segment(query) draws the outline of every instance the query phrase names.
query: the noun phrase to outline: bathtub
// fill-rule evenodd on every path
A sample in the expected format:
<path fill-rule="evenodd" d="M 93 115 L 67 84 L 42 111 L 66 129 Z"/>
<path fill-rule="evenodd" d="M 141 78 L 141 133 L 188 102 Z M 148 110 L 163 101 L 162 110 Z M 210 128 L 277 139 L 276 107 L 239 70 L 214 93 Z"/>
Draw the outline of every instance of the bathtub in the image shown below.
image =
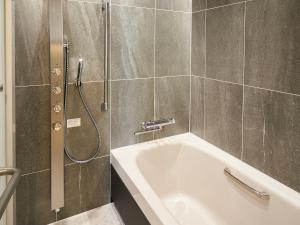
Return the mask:
<path fill-rule="evenodd" d="M 188 133 L 171 137 L 116 149 L 112 150 L 112 165 L 125 184 L 130 193 L 148 220 L 153 225 L 300 225 L 300 194 L 221 150 L 192 134 Z M 257 193 L 265 193 L 265 197 L 257 194 Z M 231 172 L 231 177 L 224 169 Z M 257 190 L 256 195 L 252 190 Z M 251 191 L 246 185 L 252 188 Z"/>

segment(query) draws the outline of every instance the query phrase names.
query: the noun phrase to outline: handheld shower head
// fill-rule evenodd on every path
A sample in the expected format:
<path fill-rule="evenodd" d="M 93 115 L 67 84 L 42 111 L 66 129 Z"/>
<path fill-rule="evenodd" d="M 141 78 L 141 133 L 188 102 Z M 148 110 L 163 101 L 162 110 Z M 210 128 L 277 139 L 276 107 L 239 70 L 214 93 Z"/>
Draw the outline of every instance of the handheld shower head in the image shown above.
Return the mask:
<path fill-rule="evenodd" d="M 77 75 L 76 84 L 77 86 L 81 86 L 82 83 L 81 80 L 83 69 L 83 65 L 84 61 L 83 58 L 80 58 L 78 64 L 78 68 Z"/>

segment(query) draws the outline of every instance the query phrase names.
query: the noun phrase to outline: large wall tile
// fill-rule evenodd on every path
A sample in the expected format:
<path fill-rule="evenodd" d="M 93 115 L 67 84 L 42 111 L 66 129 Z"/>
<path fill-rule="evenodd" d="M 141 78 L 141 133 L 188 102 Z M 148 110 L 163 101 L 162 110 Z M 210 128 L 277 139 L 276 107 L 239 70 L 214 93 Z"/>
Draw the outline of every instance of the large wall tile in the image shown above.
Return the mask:
<path fill-rule="evenodd" d="M 191 19 L 191 15 L 186 13 L 178 13 L 166 11 L 157 11 L 156 34 L 156 62 L 156 76 L 179 75 L 190 75 L 190 51 Z"/>
<path fill-rule="evenodd" d="M 108 156 L 106 157 L 98 158 L 86 164 L 82 164 L 81 167 L 80 193 L 81 195 L 81 211 L 84 212 L 109 203 L 110 201 L 110 157 Z"/>
<path fill-rule="evenodd" d="M 50 167 L 50 92 L 50 86 L 39 86 L 35 87 L 32 86 L 28 87 L 22 87 L 16 88 L 16 159 L 17 167 L 21 168 L 23 173 L 30 173 L 51 168 Z"/>
<path fill-rule="evenodd" d="M 80 213 L 81 211 L 81 207 L 80 209 L 81 204 L 80 191 L 80 180 L 81 176 L 80 169 L 80 165 L 78 164 L 73 164 L 64 167 L 64 185 L 65 195 L 64 197 L 65 205 L 57 215 L 57 219 L 60 220 Z"/>
<path fill-rule="evenodd" d="M 300 55 L 300 29 L 299 25 L 300 17 L 300 1 L 296 0 L 288 0 L 284 1 L 278 0 L 262 0 L 247 2 L 246 35 L 246 53 L 245 76 L 245 84 L 281 91 L 295 93 L 300 93 L 300 69 L 299 65 Z"/>
<path fill-rule="evenodd" d="M 205 139 L 211 143 L 217 146 L 240 159 L 242 148 L 242 114 L 243 92 L 243 86 L 237 85 L 221 82 L 209 80 L 205 80 Z"/>
<path fill-rule="evenodd" d="M 159 9 L 173 10 L 177 11 L 181 11 L 190 12 L 192 9 L 192 0 L 156 0 L 156 8 Z"/>
<path fill-rule="evenodd" d="M 134 132 L 141 129 L 140 123 L 146 120 L 152 120 L 154 116 L 154 83 L 153 79 L 137 79 L 139 80 L 121 81 L 112 81 L 112 95 L 111 99 L 112 103 L 112 133 L 111 131 L 112 139 L 112 148 L 115 148 L 140 142 L 145 141 L 151 140 L 153 136 L 152 134 L 147 134 L 138 136 L 134 136 Z"/>
<path fill-rule="evenodd" d="M 176 124 L 171 125 L 163 128 L 163 130 L 155 133 L 155 138 L 160 138 L 187 132 L 189 131 L 189 117 L 190 83 L 190 76 L 182 76 L 178 77 L 168 77 L 155 79 L 155 119 L 166 118 L 175 118 Z"/>
<path fill-rule="evenodd" d="M 125 7 L 112 6 L 112 44 L 111 48 L 112 52 L 112 62 L 111 69 L 112 79 L 138 78 L 153 77 L 154 75 L 154 24 L 155 16 L 154 9 L 149 9 Z"/>
<path fill-rule="evenodd" d="M 43 84 L 49 83 L 49 38 L 48 5 L 48 0 L 19 0 L 15 2 L 15 56 L 15 65 L 16 85 Z"/>
<path fill-rule="evenodd" d="M 191 65 L 192 75 L 204 76 L 206 71 L 205 70 L 206 52 L 205 21 L 205 12 L 201 12 L 193 13 L 192 16 L 192 57 L 191 61 L 192 63 Z"/>
<path fill-rule="evenodd" d="M 300 116 L 300 97 L 268 91 L 246 87 L 245 90 L 244 128 L 244 149 L 243 160 L 253 166 L 263 171 L 283 183 L 300 192 Z"/>
<path fill-rule="evenodd" d="M 143 7 L 154 8 L 155 6 L 155 1 L 157 0 L 111 0 L 112 4 L 116 4 L 132 6 Z"/>
<path fill-rule="evenodd" d="M 206 9 L 207 6 L 206 3 L 207 5 L 206 1 L 208 0 L 192 0 L 192 10 L 193 12 L 201 10 Z"/>
<path fill-rule="evenodd" d="M 200 137 L 204 137 L 204 79 L 199 77 L 193 76 L 191 82 L 191 123 L 190 121 L 191 127 L 191 132 L 199 136 Z"/>
<path fill-rule="evenodd" d="M 20 183 L 17 187 L 16 196 L 16 213 L 17 225 L 43 225 L 48 224 L 55 221 L 56 217 L 55 212 L 51 210 L 51 193 L 50 186 L 51 188 L 50 177 L 50 170 L 29 175 L 22 176 Z"/>
<path fill-rule="evenodd" d="M 96 81 L 103 80 L 104 68 L 104 19 L 105 15 L 102 11 L 102 5 L 88 2 L 69 1 L 64 4 L 64 39 L 69 42 L 70 51 L 69 74 L 69 82 L 73 82 L 76 79 L 78 62 L 79 58 L 84 58 L 84 67 L 82 81 Z"/>
<path fill-rule="evenodd" d="M 245 0 L 207 0 L 207 8 L 211 8 L 215 7 L 222 6 L 230 4 L 232 4 L 244 1 Z"/>
<path fill-rule="evenodd" d="M 71 154 L 71 155 L 77 159 L 83 160 L 88 158 L 93 155 L 97 148 L 97 134 L 96 130 L 93 125 L 91 120 L 85 110 L 80 98 L 77 87 L 73 84 L 69 85 L 68 92 L 68 106 L 67 119 L 81 118 L 81 126 L 67 129 L 66 136 L 66 143 Z M 101 105 L 103 101 L 103 82 L 95 82 L 91 83 L 82 83 L 82 92 L 87 103 L 94 118 L 97 123 L 98 128 L 100 132 L 100 154 L 97 156 L 102 156 L 109 155 L 110 143 L 110 115 L 109 111 L 101 112 Z"/>
<path fill-rule="evenodd" d="M 239 83 L 243 83 L 243 68 L 244 46 L 244 3 L 207 11 L 207 59 L 207 77 L 228 81 Z"/>

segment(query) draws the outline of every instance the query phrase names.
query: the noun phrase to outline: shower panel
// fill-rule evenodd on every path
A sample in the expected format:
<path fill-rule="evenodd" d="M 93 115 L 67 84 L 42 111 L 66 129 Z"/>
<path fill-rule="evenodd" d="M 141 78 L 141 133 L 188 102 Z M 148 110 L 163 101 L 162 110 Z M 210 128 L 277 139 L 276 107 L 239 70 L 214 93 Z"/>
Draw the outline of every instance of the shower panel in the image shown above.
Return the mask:
<path fill-rule="evenodd" d="M 73 156 L 66 143 L 67 137 L 66 132 L 68 128 L 67 111 L 68 113 L 68 96 L 69 52 L 72 50 L 64 38 L 63 19 L 63 0 L 51 0 L 49 3 L 50 51 L 51 92 L 51 177 L 51 209 L 59 212 L 62 207 L 64 207 L 64 155 L 66 154 L 70 160 L 76 163 L 86 163 L 94 159 L 99 155 L 101 143 L 100 131 L 97 126 L 97 122 L 94 117 L 82 91 L 82 85 L 81 78 L 84 73 L 84 58 L 79 58 L 77 72 L 76 87 L 85 111 L 87 113 L 88 117 L 96 131 L 97 135 L 97 147 L 90 156 L 84 159 L 78 159 Z M 104 97 L 103 102 L 99 110 L 106 111 L 108 110 L 108 58 L 109 53 L 108 49 L 109 31 L 109 2 L 104 1 L 102 9 L 105 13 L 104 54 Z"/>
<path fill-rule="evenodd" d="M 51 82 L 51 147 L 51 209 L 57 211 L 64 206 L 64 126 L 64 113 L 63 109 L 64 95 L 64 90 L 63 86 L 64 80 L 64 58 L 63 27 L 63 0 L 51 0 L 49 3 L 50 49 L 50 60 Z"/>

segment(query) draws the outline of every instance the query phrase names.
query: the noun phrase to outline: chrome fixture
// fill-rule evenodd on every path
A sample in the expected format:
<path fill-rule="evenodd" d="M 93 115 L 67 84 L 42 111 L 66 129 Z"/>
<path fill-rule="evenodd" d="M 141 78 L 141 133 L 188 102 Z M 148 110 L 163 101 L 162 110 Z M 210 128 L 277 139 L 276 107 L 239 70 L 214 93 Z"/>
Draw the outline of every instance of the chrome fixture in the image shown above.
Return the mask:
<path fill-rule="evenodd" d="M 174 118 L 171 118 L 167 119 L 151 120 L 142 122 L 141 125 L 142 130 L 140 131 L 135 132 L 134 135 L 136 136 L 152 132 L 161 131 L 164 126 L 166 126 L 171 125 L 176 123 L 175 119 Z"/>
<path fill-rule="evenodd" d="M 105 32 L 104 54 L 104 101 L 101 106 L 103 112 L 108 110 L 108 88 L 109 84 L 108 77 L 108 47 L 109 31 L 108 27 L 109 21 L 109 2 L 108 0 L 104 0 L 102 10 L 105 11 Z"/>
<path fill-rule="evenodd" d="M 270 199 L 270 195 L 267 193 L 263 191 L 259 191 L 255 189 L 239 179 L 239 178 L 232 174 L 231 169 L 227 168 L 225 168 L 224 171 L 225 175 L 226 175 L 231 178 L 237 183 L 250 192 L 259 198 L 264 200 L 268 200 Z"/>
<path fill-rule="evenodd" d="M 6 187 L 2 194 L 1 192 L 0 203 L 0 220 L 6 208 L 11 197 L 14 193 L 19 182 L 21 177 L 21 172 L 19 169 L 15 168 L 0 168 L 0 176 L 12 176 L 12 177 Z"/>
<path fill-rule="evenodd" d="M 51 206 L 52 210 L 59 211 L 64 205 L 64 114 L 63 110 L 57 110 L 57 105 L 63 105 L 64 97 L 63 91 L 64 77 L 64 73 L 63 68 L 64 64 L 63 51 L 64 51 L 63 44 L 63 0 L 51 0 L 49 3 L 49 17 L 50 39 L 50 56 L 51 90 L 51 139 Z"/>
<path fill-rule="evenodd" d="M 76 83 L 77 90 L 79 94 L 81 101 L 88 116 L 91 122 L 97 133 L 97 146 L 93 154 L 86 159 L 82 160 L 79 160 L 72 156 L 70 152 L 66 142 L 65 143 L 64 149 L 66 154 L 70 160 L 76 163 L 86 163 L 92 160 L 99 155 L 100 151 L 101 141 L 100 136 L 100 132 L 97 126 L 97 124 L 88 106 L 84 96 L 82 92 L 82 85 L 81 78 L 82 80 L 83 70 L 84 60 L 80 57 L 78 64 Z M 64 115 L 65 133 L 67 128 L 67 121 L 68 99 L 68 82 L 69 54 L 69 47 L 68 43 L 64 43 L 64 60 L 65 67 L 64 65 L 65 70 L 64 91 L 64 111 L 65 115 Z M 65 137 L 67 137 L 66 132 Z"/>

